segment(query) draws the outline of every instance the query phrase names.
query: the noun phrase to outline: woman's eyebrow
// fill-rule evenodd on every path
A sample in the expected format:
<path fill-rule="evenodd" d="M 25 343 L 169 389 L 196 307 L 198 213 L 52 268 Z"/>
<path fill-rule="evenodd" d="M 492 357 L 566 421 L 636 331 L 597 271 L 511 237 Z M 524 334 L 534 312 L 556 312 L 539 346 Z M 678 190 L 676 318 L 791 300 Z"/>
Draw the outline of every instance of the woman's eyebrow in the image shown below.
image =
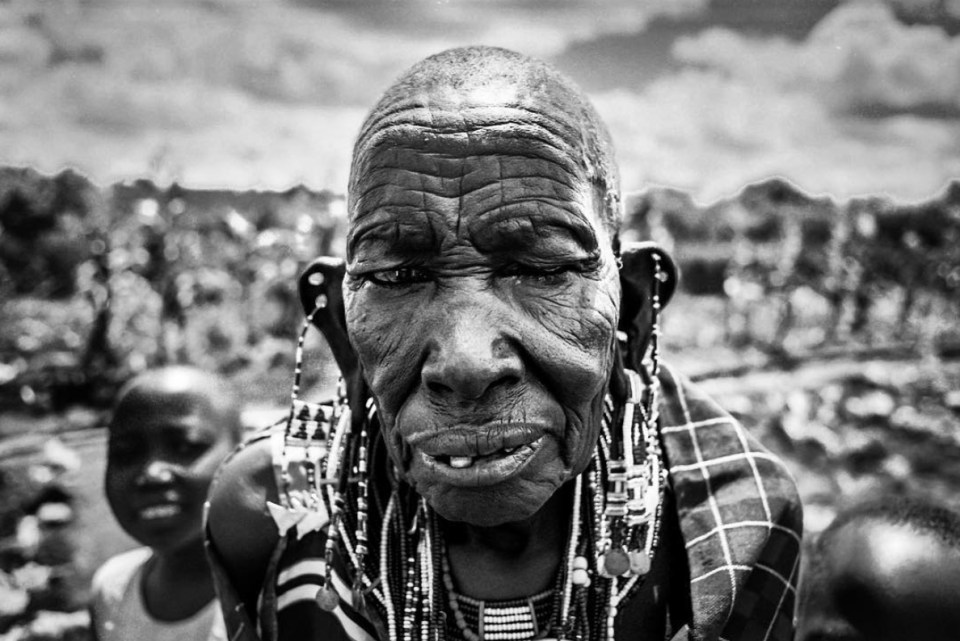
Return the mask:
<path fill-rule="evenodd" d="M 486 252 L 503 252 L 512 251 L 524 253 L 539 249 L 554 253 L 558 250 L 566 252 L 594 253 L 599 247 L 596 233 L 590 223 L 580 217 L 564 211 L 552 211 L 522 212 L 523 205 L 497 209 L 476 219 L 470 223 L 471 238 L 480 250 Z"/>
<path fill-rule="evenodd" d="M 439 249 L 441 241 L 428 212 L 409 212 L 400 214 L 392 213 L 372 213 L 356 226 L 349 236 L 347 252 L 348 260 L 360 249 L 367 251 L 379 251 L 402 255 L 432 253 Z"/>

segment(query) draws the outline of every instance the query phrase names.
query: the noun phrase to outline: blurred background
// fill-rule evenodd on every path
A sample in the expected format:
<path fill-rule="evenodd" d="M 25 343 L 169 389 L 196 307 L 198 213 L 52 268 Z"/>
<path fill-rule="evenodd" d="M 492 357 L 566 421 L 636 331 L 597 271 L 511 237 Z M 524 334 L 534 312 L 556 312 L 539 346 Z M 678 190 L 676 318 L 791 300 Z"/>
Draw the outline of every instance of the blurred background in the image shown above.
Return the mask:
<path fill-rule="evenodd" d="M 135 0 L 0 0 L 0 639 L 86 639 L 84 606 L 90 573 L 107 557 L 134 544 L 118 530 L 102 498 L 105 418 L 118 385 L 146 367 L 185 361 L 227 374 L 248 393 L 247 424 L 261 427 L 280 415 L 291 383 L 294 342 L 302 317 L 294 291 L 297 272 L 316 255 L 342 253 L 345 187 L 352 140 L 373 100 L 409 64 L 450 46 L 479 43 L 504 46 L 549 60 L 587 90 L 612 132 L 622 169 L 628 239 L 653 238 L 671 249 L 683 272 L 682 286 L 665 315 L 665 356 L 709 391 L 791 466 L 804 499 L 807 530 L 816 533 L 846 503 L 872 495 L 921 494 L 960 508 L 960 4 L 957 0 L 439 0 L 205 0 L 157 3 Z M 328 349 L 317 336 L 310 336 L 307 372 L 309 395 L 327 394 L 335 380 Z"/>

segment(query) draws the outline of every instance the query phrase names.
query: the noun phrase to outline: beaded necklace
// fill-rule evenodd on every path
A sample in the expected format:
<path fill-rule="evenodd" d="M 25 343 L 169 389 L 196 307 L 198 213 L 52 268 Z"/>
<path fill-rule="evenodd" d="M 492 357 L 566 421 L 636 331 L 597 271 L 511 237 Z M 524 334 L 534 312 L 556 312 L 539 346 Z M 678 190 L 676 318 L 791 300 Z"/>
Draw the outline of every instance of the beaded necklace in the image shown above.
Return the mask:
<path fill-rule="evenodd" d="M 466 641 L 506 641 L 510 640 L 523 641 L 538 638 L 541 629 L 546 629 L 554 615 L 554 602 L 555 589 L 549 589 L 526 598 L 506 601 L 488 602 L 474 599 L 458 593 L 455 588 L 448 561 L 445 554 L 442 558 L 443 583 L 447 595 L 448 615 L 452 616 L 458 633 Z"/>
<path fill-rule="evenodd" d="M 277 467 L 281 501 L 291 526 L 309 522 L 309 514 L 327 513 L 326 580 L 316 599 L 320 608 L 334 610 L 342 597 L 333 590 L 333 556 L 341 549 L 352 575 L 353 599 L 360 603 L 368 603 L 384 622 L 389 641 L 427 641 L 446 637 L 445 617 L 451 617 L 464 641 L 547 639 L 614 640 L 617 608 L 643 580 L 659 542 L 660 508 L 666 479 L 657 430 L 648 425 L 649 413 L 633 397 L 624 410 L 619 431 L 609 429 L 614 415 L 612 400 L 607 399 L 604 423 L 592 463 L 574 482 L 571 530 L 555 588 L 516 602 L 481 602 L 456 593 L 434 511 L 407 487 L 397 484 L 381 514 L 370 515 L 370 482 L 352 481 L 345 469 L 359 477 L 367 468 L 372 434 L 379 434 L 375 413 L 371 408 L 359 439 L 350 438 L 348 408 L 328 413 L 339 421 L 324 440 L 312 424 L 306 435 L 286 433 Z M 370 523 L 379 524 L 379 545 L 368 546 Z M 638 375 L 628 373 L 635 393 L 640 387 Z"/>

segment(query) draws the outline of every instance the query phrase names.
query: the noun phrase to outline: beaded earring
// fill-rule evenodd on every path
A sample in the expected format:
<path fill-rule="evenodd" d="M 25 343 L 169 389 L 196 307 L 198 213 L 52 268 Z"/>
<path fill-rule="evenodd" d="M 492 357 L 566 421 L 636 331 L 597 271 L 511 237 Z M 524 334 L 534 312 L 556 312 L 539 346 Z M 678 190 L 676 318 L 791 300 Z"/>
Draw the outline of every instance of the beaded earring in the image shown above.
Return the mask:
<path fill-rule="evenodd" d="M 303 349 L 307 332 L 315 315 L 326 306 L 326 297 L 320 296 L 314 309 L 306 318 L 298 338 L 295 359 L 294 380 L 291 393 L 291 403 L 284 430 L 273 434 L 271 441 L 274 468 L 281 504 L 267 503 L 281 536 L 296 525 L 298 538 L 327 524 L 329 514 L 323 502 L 321 488 L 325 482 L 321 477 L 326 464 L 331 427 L 339 420 L 345 406 L 340 399 L 328 404 L 310 403 L 299 398 L 302 374 Z"/>
<path fill-rule="evenodd" d="M 661 308 L 660 287 L 668 276 L 663 269 L 659 253 L 652 252 L 653 270 L 651 300 L 651 339 L 639 374 L 629 369 L 625 370 L 629 384 L 629 396 L 625 402 L 620 428 L 602 431 L 592 467 L 588 472 L 588 483 L 592 492 L 596 522 L 596 574 L 610 581 L 605 610 L 605 638 L 613 639 L 618 605 L 634 585 L 648 573 L 658 543 L 663 492 L 666 484 L 666 470 L 663 464 L 658 429 L 660 312 Z M 608 400 L 605 416 L 613 416 L 612 402 Z"/>
<path fill-rule="evenodd" d="M 339 597 L 333 588 L 333 564 L 338 548 L 345 547 L 355 569 L 353 587 L 356 594 L 363 590 L 365 559 L 368 553 L 368 454 L 370 445 L 367 426 L 375 410 L 368 404 L 369 414 L 358 435 L 353 435 L 351 414 L 343 378 L 338 381 L 336 397 L 330 402 L 316 403 L 300 399 L 305 339 L 316 316 L 327 308 L 328 300 L 324 293 L 316 297 L 314 307 L 305 319 L 297 341 L 290 408 L 283 431 L 271 436 L 272 456 L 280 503 L 267 502 L 268 508 L 282 537 L 295 528 L 297 539 L 320 529 L 326 531 L 324 584 L 315 597 L 318 607 L 332 612 L 339 604 Z M 357 488 L 355 523 L 352 542 L 347 535 L 345 513 L 347 487 L 353 483 Z M 325 277 L 318 272 L 307 277 L 312 286 L 322 286 Z"/>

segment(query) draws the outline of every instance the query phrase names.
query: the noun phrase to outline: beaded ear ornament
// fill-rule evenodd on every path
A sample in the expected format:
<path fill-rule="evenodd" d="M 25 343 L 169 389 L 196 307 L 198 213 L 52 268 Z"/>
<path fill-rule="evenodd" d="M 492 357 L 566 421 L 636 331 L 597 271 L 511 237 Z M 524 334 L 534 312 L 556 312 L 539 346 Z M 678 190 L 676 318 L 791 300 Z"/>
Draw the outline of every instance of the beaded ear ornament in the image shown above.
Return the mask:
<path fill-rule="evenodd" d="M 624 404 L 619 431 L 608 427 L 614 424 L 614 407 L 609 395 L 605 401 L 603 428 L 592 464 L 587 472 L 588 496 L 592 497 L 593 534 L 595 559 L 577 558 L 571 569 L 574 583 L 590 583 L 588 570 L 592 569 L 598 577 L 609 580 L 604 616 L 606 628 L 600 638 L 613 639 L 615 621 L 619 605 L 650 570 L 653 557 L 659 543 L 663 498 L 667 483 L 667 471 L 663 461 L 659 431 L 659 395 L 661 285 L 669 276 L 663 269 L 659 253 L 652 252 L 654 266 L 651 299 L 652 325 L 649 345 L 639 372 L 625 368 L 629 386 L 629 396 Z"/>
<path fill-rule="evenodd" d="M 654 270 L 652 288 L 652 328 L 649 348 L 641 368 L 644 376 L 626 368 L 630 394 L 624 406 L 620 434 L 612 434 L 606 429 L 601 435 L 599 446 L 600 454 L 606 462 L 606 492 L 599 522 L 597 571 L 600 575 L 608 578 L 625 576 L 630 577 L 645 575 L 650 569 L 652 541 L 656 528 L 650 526 L 651 520 L 655 519 L 661 500 L 661 491 L 666 479 L 657 429 L 660 386 L 659 378 L 660 298 L 660 285 L 668 278 L 662 267 L 660 254 L 653 251 Z M 611 415 L 613 409 L 608 398 L 607 410 Z"/>
<path fill-rule="evenodd" d="M 314 309 L 306 316 L 297 343 L 290 409 L 283 432 L 275 432 L 271 438 L 273 468 L 281 504 L 268 502 L 267 507 L 282 537 L 294 528 L 298 539 L 311 532 L 324 530 L 327 536 L 325 547 L 325 583 L 316 596 L 317 604 L 325 610 L 335 610 L 340 600 L 332 585 L 333 557 L 342 540 L 349 543 L 349 554 L 356 567 L 353 589 L 357 593 L 370 588 L 372 581 L 362 571 L 367 553 L 368 530 L 367 454 L 369 443 L 365 422 L 357 438 L 352 436 L 352 413 L 348 403 L 343 378 L 339 380 L 335 397 L 331 402 L 315 403 L 300 399 L 304 345 L 306 337 L 316 315 L 326 309 L 328 300 L 324 293 L 316 297 Z M 352 538 L 347 536 L 344 511 L 346 490 L 351 484 L 357 487 L 355 514 L 351 515 L 355 531 Z M 316 286 L 323 284 L 323 274 L 315 273 L 309 276 L 310 284 Z M 355 465 L 345 464 L 349 450 L 356 450 Z"/>
<path fill-rule="evenodd" d="M 318 530 L 329 521 L 330 512 L 322 498 L 322 489 L 328 482 L 324 475 L 336 425 L 342 421 L 349 421 L 349 408 L 343 401 L 341 393 L 332 403 L 312 403 L 299 398 L 305 337 L 314 316 L 325 304 L 325 299 L 317 301 L 317 306 L 306 318 L 298 339 L 295 360 L 294 380 L 291 395 L 291 404 L 284 431 L 274 433 L 271 438 L 273 464 L 281 505 L 267 504 L 282 536 L 294 526 L 300 539 L 306 532 Z"/>

